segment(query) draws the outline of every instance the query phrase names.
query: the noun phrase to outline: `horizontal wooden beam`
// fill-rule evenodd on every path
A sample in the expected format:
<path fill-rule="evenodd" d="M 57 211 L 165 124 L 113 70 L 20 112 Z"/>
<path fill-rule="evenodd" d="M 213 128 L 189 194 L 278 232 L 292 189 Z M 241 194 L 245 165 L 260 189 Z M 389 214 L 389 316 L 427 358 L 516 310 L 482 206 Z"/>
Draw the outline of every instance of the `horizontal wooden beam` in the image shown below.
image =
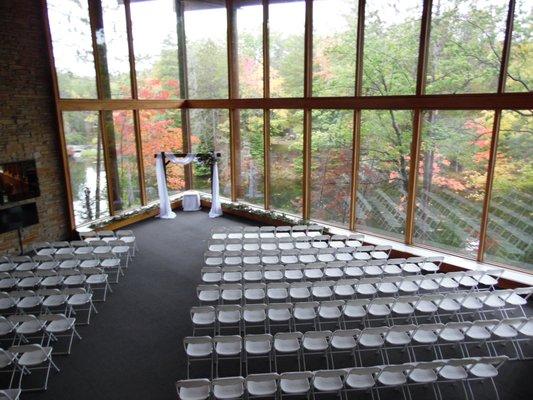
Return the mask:
<path fill-rule="evenodd" d="M 174 109 L 178 108 L 211 109 L 217 108 L 226 109 L 357 109 L 441 109 L 468 110 L 499 109 L 533 109 L 533 96 L 529 93 L 489 93 L 483 94 L 428 95 L 369 97 L 359 97 L 287 98 L 227 99 L 183 100 L 137 100 L 133 99 L 101 100 L 92 99 L 78 100 L 63 99 L 59 100 L 60 111 L 78 111 L 140 109 Z"/>
<path fill-rule="evenodd" d="M 173 109 L 184 108 L 185 100 L 152 100 L 130 99 L 112 99 L 108 100 L 86 99 L 59 99 L 59 106 L 62 111 L 86 111 L 109 110 L 129 110 L 152 109 Z"/>

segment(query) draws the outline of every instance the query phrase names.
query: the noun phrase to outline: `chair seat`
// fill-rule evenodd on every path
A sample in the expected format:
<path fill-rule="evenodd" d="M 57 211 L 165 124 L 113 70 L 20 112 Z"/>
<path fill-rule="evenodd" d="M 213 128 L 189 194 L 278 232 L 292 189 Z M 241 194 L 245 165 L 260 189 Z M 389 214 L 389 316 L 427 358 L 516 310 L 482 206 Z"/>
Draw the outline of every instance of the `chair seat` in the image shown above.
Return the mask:
<path fill-rule="evenodd" d="M 369 254 L 375 259 L 379 259 L 381 260 L 386 259 L 388 258 L 388 254 L 386 252 L 382 251 L 373 251 Z"/>
<path fill-rule="evenodd" d="M 459 342 L 464 340 L 465 339 L 465 335 L 463 333 L 460 329 L 449 328 L 445 328 L 439 333 L 439 337 L 444 340 L 450 342 Z"/>
<path fill-rule="evenodd" d="M 85 282 L 88 284 L 94 285 L 97 284 L 103 284 L 107 282 L 108 276 L 107 274 L 95 274 L 88 276 Z"/>
<path fill-rule="evenodd" d="M 232 289 L 228 290 L 223 290 L 221 296 L 222 299 L 226 301 L 237 301 L 241 300 L 242 296 L 242 290 L 238 289 Z"/>
<path fill-rule="evenodd" d="M 343 383 L 341 377 L 335 376 L 337 377 L 315 377 L 313 381 L 313 385 L 317 390 L 322 391 L 337 391 L 343 389 Z"/>
<path fill-rule="evenodd" d="M 354 295 L 355 293 L 353 286 L 349 285 L 339 285 L 334 287 L 334 291 L 337 296 L 346 297 L 350 297 Z"/>
<path fill-rule="evenodd" d="M 394 372 L 384 371 L 379 375 L 378 380 L 381 384 L 388 386 L 394 386 L 401 385 L 405 383 L 406 383 L 406 377 L 404 373 L 402 372 Z"/>
<path fill-rule="evenodd" d="M 265 298 L 265 293 L 264 289 L 258 288 L 256 289 L 247 289 L 244 291 L 244 295 L 247 300 L 253 300 L 251 301 L 257 300 L 261 300 Z"/>
<path fill-rule="evenodd" d="M 254 282 L 259 281 L 262 279 L 262 275 L 261 271 L 246 271 L 243 273 L 243 277 L 245 281 Z"/>
<path fill-rule="evenodd" d="M 19 334 L 34 334 L 41 331 L 45 324 L 43 321 L 39 320 L 30 320 L 32 321 L 27 321 L 22 323 L 17 326 L 16 331 Z"/>
<path fill-rule="evenodd" d="M 47 325 L 46 330 L 47 332 L 56 333 L 60 333 L 65 332 L 69 330 L 74 326 L 75 322 L 75 318 L 67 318 L 65 319 L 64 319 L 52 321 Z"/>
<path fill-rule="evenodd" d="M 360 277 L 364 275 L 363 271 L 358 267 L 347 267 L 344 269 L 344 273 L 348 276 L 353 277 Z"/>
<path fill-rule="evenodd" d="M 279 300 L 285 299 L 288 297 L 288 293 L 287 289 L 283 288 L 271 288 L 267 289 L 267 295 L 270 299 Z"/>
<path fill-rule="evenodd" d="M 370 304 L 368 308 L 367 309 L 368 313 L 374 316 L 382 317 L 385 316 L 390 315 L 391 311 L 391 309 L 385 304 Z"/>
<path fill-rule="evenodd" d="M 418 286 L 415 282 L 411 281 L 402 281 L 399 285 L 398 287 L 400 291 L 407 293 L 413 293 L 417 291 L 418 291 L 419 287 Z"/>
<path fill-rule="evenodd" d="M 444 379 L 453 380 L 460 380 L 465 379 L 469 376 L 468 375 L 466 371 L 463 367 L 459 366 L 445 365 L 445 366 L 441 368 L 438 372 L 439 376 L 443 377 Z"/>
<path fill-rule="evenodd" d="M 218 290 L 203 290 L 199 292 L 198 297 L 200 301 L 205 302 L 209 302 L 218 301 L 220 297 L 220 294 Z"/>
<path fill-rule="evenodd" d="M 416 274 L 422 271 L 421 270 L 421 269 L 417 264 L 413 263 L 406 263 L 402 265 L 403 272 Z"/>
<path fill-rule="evenodd" d="M 360 284 L 356 287 L 356 291 L 357 293 L 362 295 L 369 296 L 376 294 L 377 292 L 376 288 L 373 285 L 369 284 Z"/>
<path fill-rule="evenodd" d="M 204 400 L 209 398 L 210 394 L 210 387 L 207 385 L 203 386 L 197 387 L 181 387 L 179 390 L 179 398 L 182 400 Z"/>
<path fill-rule="evenodd" d="M 221 279 L 221 273 L 217 273 L 204 273 L 202 276 L 202 280 L 206 283 L 215 283 L 220 281 Z"/>
<path fill-rule="evenodd" d="M 373 387 L 375 383 L 374 377 L 370 374 L 358 375 L 360 374 L 349 374 L 346 378 L 345 382 L 348 387 L 355 389 L 365 389 Z"/>
<path fill-rule="evenodd" d="M 328 343 L 326 339 L 322 337 L 318 338 L 309 337 L 305 337 L 302 343 L 304 348 L 307 350 L 312 351 L 325 351 L 328 347 Z"/>
<path fill-rule="evenodd" d="M 326 286 L 319 286 L 317 287 L 313 287 L 312 289 L 312 293 L 314 297 L 321 298 L 329 298 L 331 297 L 333 293 L 330 287 Z"/>
<path fill-rule="evenodd" d="M 382 336 L 381 335 L 371 334 L 362 334 L 359 338 L 359 344 L 363 345 L 365 347 L 380 347 L 384 344 L 384 340 Z"/>
<path fill-rule="evenodd" d="M 265 396 L 274 395 L 277 390 L 277 385 L 275 380 L 255 381 L 248 380 L 246 384 L 247 386 L 247 392 L 253 396 Z"/>
<path fill-rule="evenodd" d="M 460 310 L 461 306 L 458 302 L 453 299 L 449 298 L 444 298 L 440 304 L 439 303 L 439 308 L 445 311 L 451 312 L 458 311 Z"/>
<path fill-rule="evenodd" d="M 270 320 L 275 321 L 287 321 L 290 319 L 291 315 L 289 311 L 285 309 L 269 309 L 268 312 L 268 316 Z"/>
<path fill-rule="evenodd" d="M 497 376 L 498 375 L 498 371 L 492 364 L 478 363 L 469 369 L 469 372 L 476 377 L 483 378 L 492 378 Z"/>
<path fill-rule="evenodd" d="M 38 306 L 43 302 L 43 298 L 39 296 L 31 296 L 29 297 L 25 297 L 20 299 L 20 300 L 17 304 L 17 308 L 26 309 L 28 309 L 33 308 Z"/>
<path fill-rule="evenodd" d="M 240 272 L 227 272 L 223 274 L 223 280 L 227 282 L 238 282 L 242 280 L 242 273 Z"/>
<path fill-rule="evenodd" d="M 265 321 L 266 317 L 266 314 L 264 310 L 244 310 L 243 315 L 243 319 L 247 322 L 260 322 Z"/>
<path fill-rule="evenodd" d="M 316 269 L 312 268 L 314 269 L 305 269 L 304 272 L 305 277 L 309 279 L 321 279 L 323 276 L 323 271 L 320 269 Z"/>
<path fill-rule="evenodd" d="M 284 393 L 291 394 L 298 394 L 307 393 L 310 389 L 309 381 L 306 379 L 280 379 L 280 388 Z"/>
<path fill-rule="evenodd" d="M 414 333 L 412 339 L 419 343 L 426 344 L 435 343 L 438 339 L 437 335 L 432 331 L 426 330 L 419 330 Z"/>
<path fill-rule="evenodd" d="M 367 315 L 365 308 L 361 306 L 350 305 L 348 304 L 344 309 L 343 311 L 344 315 L 350 318 L 361 318 Z"/>
<path fill-rule="evenodd" d="M 393 331 L 388 333 L 386 337 L 386 342 L 392 345 L 399 345 L 399 346 L 408 344 L 412 341 L 410 335 L 406 332 L 393 332 Z"/>
<path fill-rule="evenodd" d="M 264 272 L 264 276 L 265 280 L 276 281 L 282 280 L 283 278 L 283 272 L 279 270 L 275 271 L 266 271 Z"/>
<path fill-rule="evenodd" d="M 433 302 L 426 300 L 420 300 L 416 305 L 416 310 L 423 313 L 432 313 L 437 311 L 437 307 Z"/>
<path fill-rule="evenodd" d="M 48 307 L 56 307 L 62 305 L 66 303 L 68 299 L 68 296 L 64 295 L 51 295 L 47 297 L 46 297 L 44 301 L 43 302 L 43 306 Z"/>
<path fill-rule="evenodd" d="M 316 313 L 314 308 L 310 307 L 295 307 L 293 314 L 295 319 L 302 321 L 307 320 L 312 320 L 316 317 Z"/>
<path fill-rule="evenodd" d="M 467 329 L 464 330 L 465 335 L 470 338 L 476 340 L 485 340 L 490 338 L 491 336 L 490 332 L 487 331 L 487 329 L 481 326 L 475 326 L 475 325 Z"/>
<path fill-rule="evenodd" d="M 216 344 L 215 348 L 216 352 L 218 355 L 227 356 L 231 356 L 240 354 L 241 350 L 241 343 L 240 341 L 238 342 L 220 342 Z"/>
<path fill-rule="evenodd" d="M 398 265 L 394 264 L 389 264 L 382 267 L 384 273 L 391 275 L 398 275 L 402 273 L 402 270 Z"/>
<path fill-rule="evenodd" d="M 92 297 L 92 294 L 86 293 L 81 293 L 79 294 L 75 294 L 71 296 L 68 300 L 68 304 L 71 306 L 78 306 L 87 304 L 91 301 Z"/>
<path fill-rule="evenodd" d="M 296 299 L 306 299 L 310 297 L 310 292 L 308 288 L 306 287 L 294 287 L 289 289 L 290 297 Z"/>
<path fill-rule="evenodd" d="M 240 312 L 238 311 L 220 311 L 218 315 L 218 321 L 221 323 L 225 324 L 236 323 L 240 321 Z"/>
<path fill-rule="evenodd" d="M 506 324 L 502 324 L 498 326 L 491 332 L 495 335 L 501 338 L 510 338 L 515 337 L 519 334 L 518 333 L 512 326 Z"/>
<path fill-rule="evenodd" d="M 42 350 L 44 351 L 38 350 L 26 352 L 21 355 L 18 360 L 18 364 L 22 366 L 34 366 L 39 365 L 46 361 L 48 357 L 50 357 L 52 351 L 52 347 L 43 347 Z"/>
<path fill-rule="evenodd" d="M 253 355 L 257 355 L 266 354 L 270 352 L 271 350 L 270 342 L 266 341 L 246 341 L 245 344 L 245 348 L 246 352 Z"/>
<path fill-rule="evenodd" d="M 414 307 L 409 303 L 396 303 L 392 306 L 391 311 L 394 313 L 400 315 L 409 315 L 413 313 L 414 311 Z"/>
<path fill-rule="evenodd" d="M 334 335 L 331 340 L 331 343 L 330 341 L 332 347 L 339 350 L 343 350 L 352 349 L 356 347 L 357 343 L 354 337 L 352 336 L 344 336 Z"/>
<path fill-rule="evenodd" d="M 213 389 L 213 393 L 215 398 L 223 400 L 230 399 L 236 399 L 241 397 L 244 393 L 243 386 L 239 384 L 237 385 L 215 385 Z"/>
<path fill-rule="evenodd" d="M 319 310 L 318 314 L 321 318 L 326 319 L 335 319 L 340 318 L 341 314 L 340 308 L 336 307 L 331 307 L 323 306 L 319 308 Z"/>
<path fill-rule="evenodd" d="M 410 378 L 413 382 L 420 383 L 426 383 L 435 382 L 438 378 L 436 373 L 431 369 L 415 369 L 417 368 L 413 369 L 409 375 L 409 380 Z"/>
<path fill-rule="evenodd" d="M 304 276 L 301 270 L 286 270 L 285 273 L 285 278 L 288 280 L 299 280 L 303 279 Z"/>
<path fill-rule="evenodd" d="M 282 255 L 280 259 L 283 264 L 294 264 L 298 262 L 298 257 L 294 255 Z"/>
<path fill-rule="evenodd" d="M 343 276 L 344 274 L 341 268 L 327 268 L 324 270 L 324 274 L 328 277 L 333 278 L 339 278 Z"/>
<path fill-rule="evenodd" d="M 275 339 L 274 343 L 274 347 L 277 352 L 284 353 L 290 353 L 297 352 L 300 348 L 300 344 L 298 340 L 296 339 Z"/>

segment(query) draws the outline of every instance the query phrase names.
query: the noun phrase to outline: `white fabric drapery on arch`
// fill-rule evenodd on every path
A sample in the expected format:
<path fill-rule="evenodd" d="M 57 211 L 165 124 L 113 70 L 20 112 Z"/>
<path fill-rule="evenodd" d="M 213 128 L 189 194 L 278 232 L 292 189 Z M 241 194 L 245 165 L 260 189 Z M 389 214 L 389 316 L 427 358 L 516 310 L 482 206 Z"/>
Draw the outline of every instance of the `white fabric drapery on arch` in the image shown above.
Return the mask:
<path fill-rule="evenodd" d="M 168 194 L 165 172 L 164 162 L 161 153 L 158 153 L 156 159 L 156 174 L 160 204 L 160 218 L 169 219 L 175 218 L 176 214 L 172 211 Z M 219 194 L 219 187 L 218 168 L 216 159 L 213 160 L 212 173 L 212 203 L 209 215 L 210 218 L 214 218 L 222 215 L 221 204 Z M 165 159 L 175 164 L 186 165 L 194 161 L 196 158 L 196 154 L 188 154 L 184 157 L 177 157 L 172 153 L 165 152 Z"/>

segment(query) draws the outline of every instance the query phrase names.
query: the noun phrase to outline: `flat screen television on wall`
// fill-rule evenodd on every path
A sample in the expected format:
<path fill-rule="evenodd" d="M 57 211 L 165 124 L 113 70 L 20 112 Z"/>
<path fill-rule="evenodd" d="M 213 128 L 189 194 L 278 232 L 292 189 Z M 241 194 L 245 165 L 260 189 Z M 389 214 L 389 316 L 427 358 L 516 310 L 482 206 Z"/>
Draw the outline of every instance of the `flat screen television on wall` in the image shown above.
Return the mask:
<path fill-rule="evenodd" d="M 0 210 L 0 234 L 33 225 L 39 223 L 38 211 L 35 203 L 29 203 L 3 209 Z"/>
<path fill-rule="evenodd" d="M 22 200 L 38 197 L 40 193 L 36 165 L 35 160 L 27 160 L 18 162 L 0 163 L 0 205 L 6 204 Z"/>

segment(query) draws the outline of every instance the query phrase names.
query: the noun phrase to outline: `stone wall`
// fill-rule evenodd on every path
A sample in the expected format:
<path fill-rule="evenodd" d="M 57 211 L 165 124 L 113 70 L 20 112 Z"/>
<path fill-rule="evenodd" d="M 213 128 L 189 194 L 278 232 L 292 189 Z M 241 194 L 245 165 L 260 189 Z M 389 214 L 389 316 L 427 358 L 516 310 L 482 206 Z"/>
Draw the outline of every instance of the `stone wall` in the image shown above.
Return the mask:
<path fill-rule="evenodd" d="M 38 208 L 40 223 L 24 229 L 23 235 L 26 248 L 33 241 L 62 239 L 68 235 L 66 199 L 53 97 L 52 84 L 42 15 L 41 2 L 37 0 L 1 0 L 0 5 L 0 162 L 16 161 L 30 159 L 36 160 L 41 195 L 37 199 L 24 201 L 13 205 L 36 201 Z M 0 234 L 0 255 L 6 251 L 18 251 L 18 237 L 16 232 Z"/>

